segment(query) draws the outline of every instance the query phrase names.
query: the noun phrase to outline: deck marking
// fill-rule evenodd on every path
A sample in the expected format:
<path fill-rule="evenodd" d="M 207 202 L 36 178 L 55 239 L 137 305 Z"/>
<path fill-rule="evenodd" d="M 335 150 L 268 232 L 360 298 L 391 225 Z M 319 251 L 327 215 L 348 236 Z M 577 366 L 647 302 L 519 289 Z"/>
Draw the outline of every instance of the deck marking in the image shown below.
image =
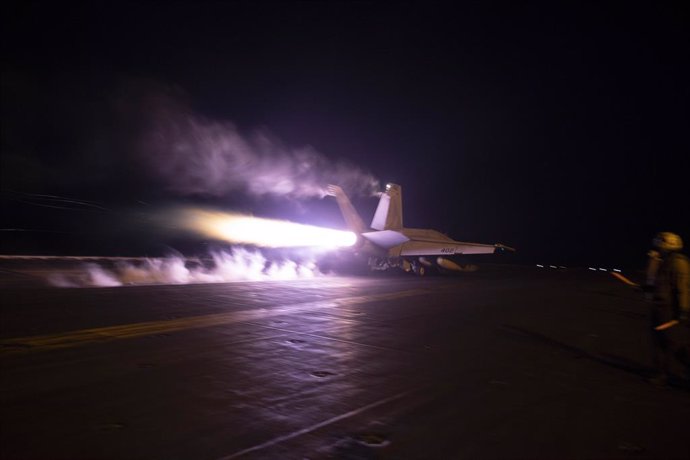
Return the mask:
<path fill-rule="evenodd" d="M 244 455 L 253 452 L 260 450 L 300 436 L 311 432 L 323 427 L 354 416 L 387 403 L 401 398 L 412 392 L 412 390 L 408 390 L 370 404 L 331 418 L 313 425 L 273 439 L 263 443 L 237 452 L 228 456 L 221 457 L 217 460 L 230 460 Z"/>
<path fill-rule="evenodd" d="M 397 292 L 329 299 L 286 305 L 273 308 L 260 308 L 216 314 L 112 326 L 79 330 L 62 333 L 28 337 L 7 339 L 0 342 L 0 355 L 19 354 L 80 346 L 85 344 L 103 342 L 119 339 L 124 339 L 177 331 L 246 322 L 288 314 L 362 304 L 378 301 L 383 301 L 431 293 L 424 288 Z"/>

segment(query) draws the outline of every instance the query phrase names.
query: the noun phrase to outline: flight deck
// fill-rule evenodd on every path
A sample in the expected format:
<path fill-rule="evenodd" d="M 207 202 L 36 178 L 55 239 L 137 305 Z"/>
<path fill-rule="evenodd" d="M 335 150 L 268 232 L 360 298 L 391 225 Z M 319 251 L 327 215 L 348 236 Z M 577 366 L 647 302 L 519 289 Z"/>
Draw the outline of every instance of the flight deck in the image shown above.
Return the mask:
<path fill-rule="evenodd" d="M 0 350 L 1 373 L 0 456 L 6 459 L 263 459 L 636 458 L 687 458 L 687 422 L 690 418 L 690 393 L 682 384 L 660 389 L 646 381 L 652 372 L 646 304 L 640 293 L 606 273 L 577 269 L 495 266 L 457 276 L 417 277 L 412 275 L 324 276 L 306 280 L 87 288 L 54 288 L 38 282 L 50 261 L 33 271 L 8 268 L 2 271 Z"/>

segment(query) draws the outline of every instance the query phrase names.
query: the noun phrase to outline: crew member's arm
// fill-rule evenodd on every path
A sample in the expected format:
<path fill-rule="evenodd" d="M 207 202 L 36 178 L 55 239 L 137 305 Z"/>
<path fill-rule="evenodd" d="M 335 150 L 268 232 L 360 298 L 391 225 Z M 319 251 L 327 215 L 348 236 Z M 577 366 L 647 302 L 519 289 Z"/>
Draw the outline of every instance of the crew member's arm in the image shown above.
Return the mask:
<path fill-rule="evenodd" d="M 649 301 L 653 300 L 655 288 L 657 273 L 662 260 L 658 251 L 654 250 L 651 250 L 647 253 L 648 257 L 648 261 L 646 271 L 646 277 L 645 282 L 642 286 L 642 290 L 645 294 L 645 298 Z"/>
<path fill-rule="evenodd" d="M 687 322 L 690 318 L 690 268 L 687 257 L 677 257 L 676 260 L 674 269 L 675 275 L 674 283 L 677 290 L 680 310 L 680 319 Z"/>

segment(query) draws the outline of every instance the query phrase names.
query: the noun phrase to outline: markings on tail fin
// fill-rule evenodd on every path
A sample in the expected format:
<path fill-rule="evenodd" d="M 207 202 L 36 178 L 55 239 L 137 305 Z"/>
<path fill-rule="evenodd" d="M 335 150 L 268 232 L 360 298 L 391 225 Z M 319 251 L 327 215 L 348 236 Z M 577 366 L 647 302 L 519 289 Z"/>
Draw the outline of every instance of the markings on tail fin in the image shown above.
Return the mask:
<path fill-rule="evenodd" d="M 402 190 L 400 186 L 396 184 L 386 184 L 386 191 L 382 194 L 371 224 L 371 228 L 378 230 L 401 230 L 403 226 L 402 201 Z"/>

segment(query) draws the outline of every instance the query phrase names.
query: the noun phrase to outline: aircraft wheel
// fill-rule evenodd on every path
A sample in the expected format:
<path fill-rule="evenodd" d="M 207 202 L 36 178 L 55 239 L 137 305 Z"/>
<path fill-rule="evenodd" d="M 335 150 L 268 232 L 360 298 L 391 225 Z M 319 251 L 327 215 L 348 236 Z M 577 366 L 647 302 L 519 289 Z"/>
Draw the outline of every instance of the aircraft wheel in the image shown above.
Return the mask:
<path fill-rule="evenodd" d="M 417 275 L 422 277 L 426 275 L 426 267 L 423 265 L 418 263 L 414 263 L 413 266 L 413 272 Z"/>

